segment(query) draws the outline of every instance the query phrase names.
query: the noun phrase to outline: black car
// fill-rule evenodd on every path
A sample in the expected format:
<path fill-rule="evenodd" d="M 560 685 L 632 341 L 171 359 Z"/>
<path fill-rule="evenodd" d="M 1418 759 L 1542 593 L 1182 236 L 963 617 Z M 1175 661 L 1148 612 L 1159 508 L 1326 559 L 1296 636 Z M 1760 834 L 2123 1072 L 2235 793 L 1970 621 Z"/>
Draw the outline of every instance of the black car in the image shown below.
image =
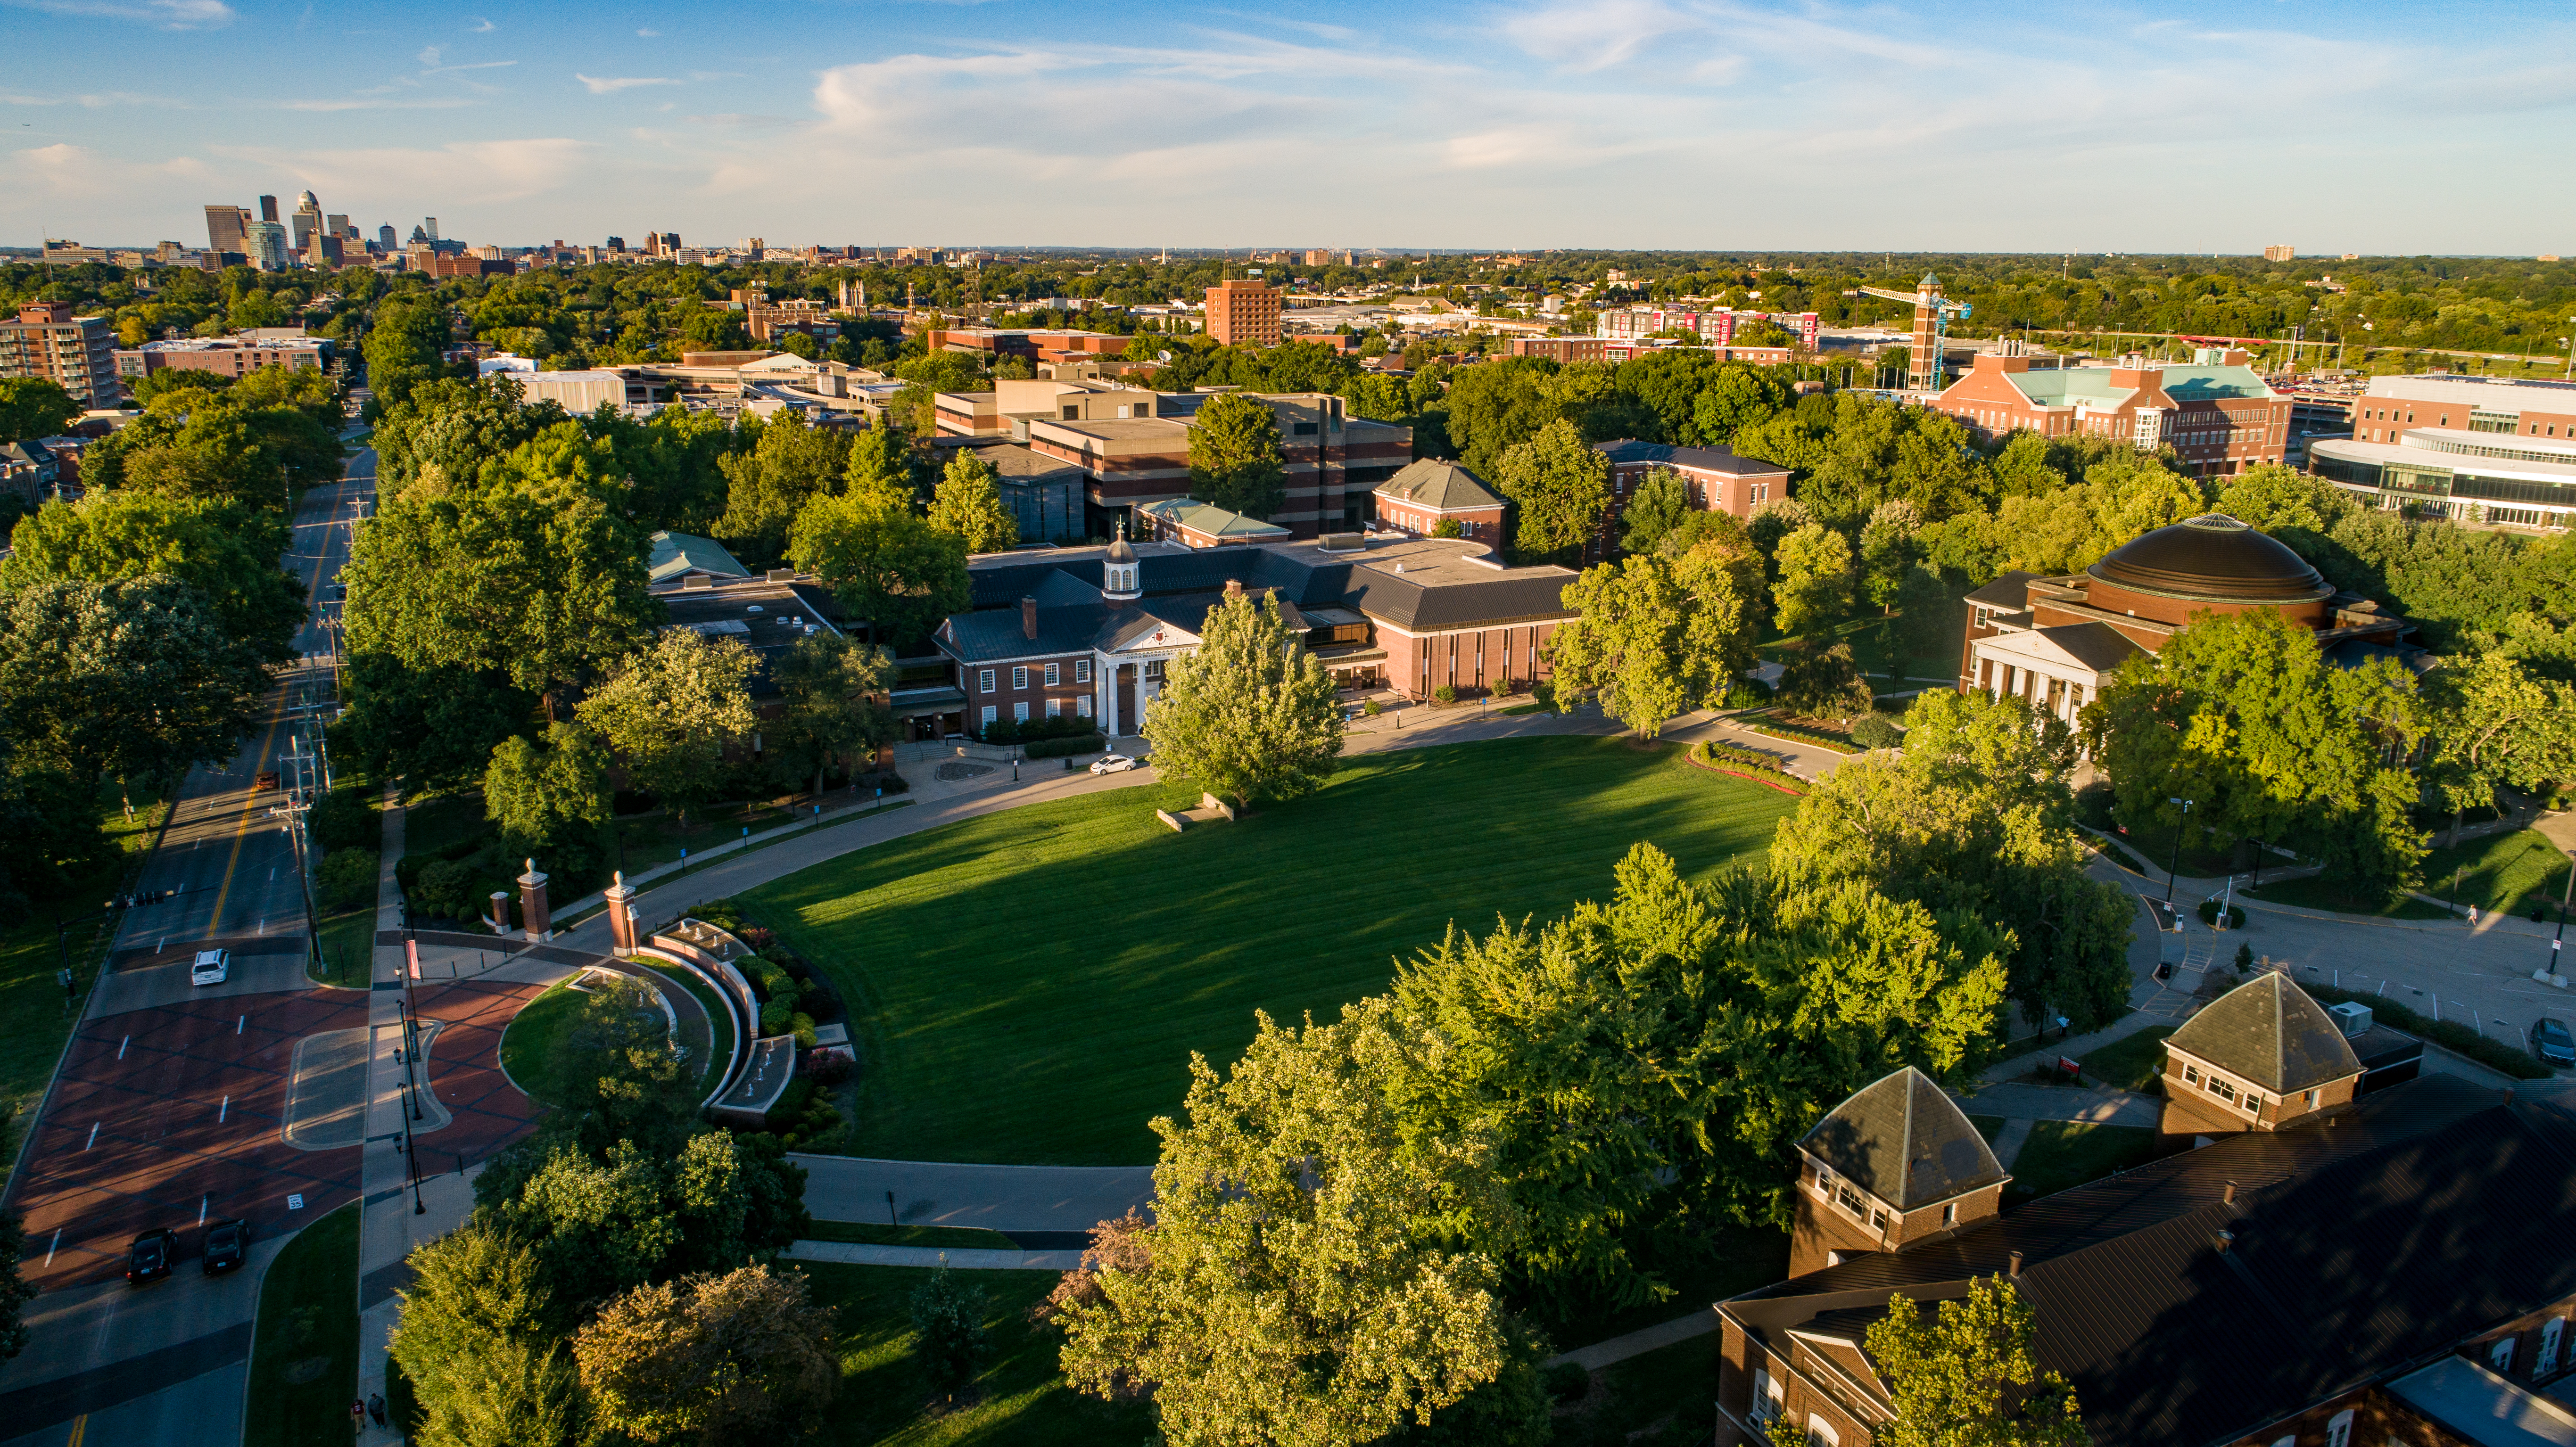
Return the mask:
<path fill-rule="evenodd" d="M 2531 1034 L 2531 1049 L 2542 1063 L 2554 1066 L 2576 1065 L 2576 1040 L 2565 1023 L 2555 1018 L 2544 1017 L 2535 1021 Z"/>
<path fill-rule="evenodd" d="M 135 1237 L 129 1249 L 129 1258 L 126 1276 L 129 1282 L 138 1284 L 168 1276 L 172 1271 L 178 1244 L 175 1232 L 165 1228 L 145 1232 Z"/>
<path fill-rule="evenodd" d="M 247 1222 L 236 1218 L 220 1220 L 210 1225 L 206 1230 L 202 1260 L 203 1272 L 210 1276 L 240 1268 L 245 1263 L 250 1231 Z"/>

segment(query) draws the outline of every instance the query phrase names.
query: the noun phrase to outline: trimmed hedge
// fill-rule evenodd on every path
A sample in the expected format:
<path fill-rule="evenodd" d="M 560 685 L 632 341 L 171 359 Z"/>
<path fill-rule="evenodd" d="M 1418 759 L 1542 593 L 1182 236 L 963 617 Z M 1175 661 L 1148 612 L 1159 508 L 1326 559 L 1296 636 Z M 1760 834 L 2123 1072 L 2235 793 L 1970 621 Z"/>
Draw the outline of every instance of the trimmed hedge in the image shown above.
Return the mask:
<path fill-rule="evenodd" d="M 1803 794 L 1810 786 L 1807 781 L 1781 770 L 1769 756 L 1753 750 L 1710 740 L 1696 746 L 1694 753 L 1700 761 L 1712 766 L 1777 784 Z"/>
<path fill-rule="evenodd" d="M 1108 746 L 1105 737 L 1096 731 L 1082 736 L 1033 741 L 1022 746 L 1023 757 L 1031 760 L 1053 757 L 1069 757 L 1103 751 Z"/>
<path fill-rule="evenodd" d="M 2214 900 L 2203 900 L 2198 907 L 2199 916 L 2204 924 L 2215 925 L 2218 917 L 2218 902 Z M 2245 925 L 2247 916 L 2243 908 L 2229 904 L 2228 909 L 2228 929 L 2242 929 Z"/>
<path fill-rule="evenodd" d="M 2556 1073 L 2528 1054 L 2455 1022 L 2430 1018 L 2383 996 L 2305 982 L 2300 986 L 2314 999 L 2327 1004 L 2356 1001 L 2371 1007 L 2375 1020 L 2439 1045 L 2519 1079 L 2551 1078 Z"/>

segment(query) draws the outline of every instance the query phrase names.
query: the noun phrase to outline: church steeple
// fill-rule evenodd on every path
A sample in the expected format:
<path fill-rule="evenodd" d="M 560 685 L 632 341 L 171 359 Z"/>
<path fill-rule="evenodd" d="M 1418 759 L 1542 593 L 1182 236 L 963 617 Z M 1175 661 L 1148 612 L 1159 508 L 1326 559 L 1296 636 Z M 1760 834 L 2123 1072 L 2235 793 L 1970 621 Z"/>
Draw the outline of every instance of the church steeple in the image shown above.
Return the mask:
<path fill-rule="evenodd" d="M 1133 603 L 1141 597 L 1138 560 L 1125 535 L 1125 525 L 1123 517 L 1118 523 L 1116 537 L 1104 556 L 1102 594 L 1104 601 L 1114 604 Z"/>

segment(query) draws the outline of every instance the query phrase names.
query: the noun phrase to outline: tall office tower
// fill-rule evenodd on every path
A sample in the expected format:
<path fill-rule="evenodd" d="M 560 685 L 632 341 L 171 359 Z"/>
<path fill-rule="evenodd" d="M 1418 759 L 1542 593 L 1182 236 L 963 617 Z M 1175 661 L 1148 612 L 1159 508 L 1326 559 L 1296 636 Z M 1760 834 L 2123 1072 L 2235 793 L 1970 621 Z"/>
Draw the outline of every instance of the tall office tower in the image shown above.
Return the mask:
<path fill-rule="evenodd" d="M 245 253 L 251 265 L 262 271 L 282 271 L 289 265 L 286 227 L 274 221 L 257 221 L 245 226 Z"/>
<path fill-rule="evenodd" d="M 605 248 L 612 252 L 619 252 L 625 249 L 624 239 L 620 236 L 610 235 L 605 240 Z"/>
<path fill-rule="evenodd" d="M 1281 339 L 1281 294 L 1262 281 L 1229 280 L 1206 290 L 1206 333 L 1223 345 L 1279 346 Z"/>
<path fill-rule="evenodd" d="M 390 255 L 398 248 L 399 241 L 395 229 L 389 224 L 382 224 L 378 230 L 378 246 L 385 254 Z"/>
<path fill-rule="evenodd" d="M 435 242 L 440 239 L 437 217 L 431 216 L 425 218 L 423 223 L 427 237 L 430 241 Z"/>
<path fill-rule="evenodd" d="M 309 189 L 299 194 L 291 225 L 293 249 L 300 255 L 310 255 L 315 237 L 323 230 L 324 219 L 316 197 Z"/>
<path fill-rule="evenodd" d="M 343 214 L 333 214 L 326 217 L 325 228 L 330 236 L 346 239 L 355 238 L 357 233 L 349 225 L 347 216 Z"/>
<path fill-rule="evenodd" d="M 219 253 L 244 251 L 244 226 L 250 214 L 234 204 L 204 206 L 209 240 L 209 250 Z"/>
<path fill-rule="evenodd" d="M 272 195 L 264 195 L 259 198 L 260 220 L 274 224 L 280 221 L 277 198 Z"/>

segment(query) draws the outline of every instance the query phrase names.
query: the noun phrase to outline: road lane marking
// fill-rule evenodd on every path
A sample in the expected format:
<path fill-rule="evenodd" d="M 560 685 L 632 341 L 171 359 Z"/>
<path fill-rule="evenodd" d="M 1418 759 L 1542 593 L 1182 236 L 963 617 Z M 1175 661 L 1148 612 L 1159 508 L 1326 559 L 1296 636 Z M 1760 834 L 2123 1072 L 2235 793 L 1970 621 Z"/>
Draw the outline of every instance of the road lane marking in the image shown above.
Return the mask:
<path fill-rule="evenodd" d="M 94 1146 L 96 1136 L 100 1129 L 100 1123 L 95 1122 L 84 1146 L 85 1153 Z"/>
<path fill-rule="evenodd" d="M 124 1058 L 131 1038 L 129 1033 L 122 1038 L 116 1058 L 120 1061 Z"/>
<path fill-rule="evenodd" d="M 84 1414 L 74 1420 L 71 1431 L 66 1441 L 66 1447 L 81 1447 L 84 1441 L 87 1418 L 87 1414 Z"/>
<path fill-rule="evenodd" d="M 228 1117 L 229 1097 L 227 1093 L 223 1098 L 221 1107 L 219 1111 L 219 1124 L 223 1124 Z"/>
<path fill-rule="evenodd" d="M 44 1264 L 48 1267 L 52 1264 L 58 1247 L 63 1228 L 58 1227 L 52 1237 Z"/>
<path fill-rule="evenodd" d="M 237 1036 L 241 1034 L 246 1026 L 246 1013 L 240 1016 L 237 1020 L 237 1028 L 236 1032 Z"/>
<path fill-rule="evenodd" d="M 234 832 L 231 849 L 222 881 L 207 926 L 209 937 L 217 933 L 248 830 L 258 814 L 257 790 L 255 786 L 244 800 L 240 820 Z M 282 683 L 277 703 L 258 751 L 257 760 L 264 761 L 270 757 L 275 734 L 283 721 L 287 703 Z"/>

